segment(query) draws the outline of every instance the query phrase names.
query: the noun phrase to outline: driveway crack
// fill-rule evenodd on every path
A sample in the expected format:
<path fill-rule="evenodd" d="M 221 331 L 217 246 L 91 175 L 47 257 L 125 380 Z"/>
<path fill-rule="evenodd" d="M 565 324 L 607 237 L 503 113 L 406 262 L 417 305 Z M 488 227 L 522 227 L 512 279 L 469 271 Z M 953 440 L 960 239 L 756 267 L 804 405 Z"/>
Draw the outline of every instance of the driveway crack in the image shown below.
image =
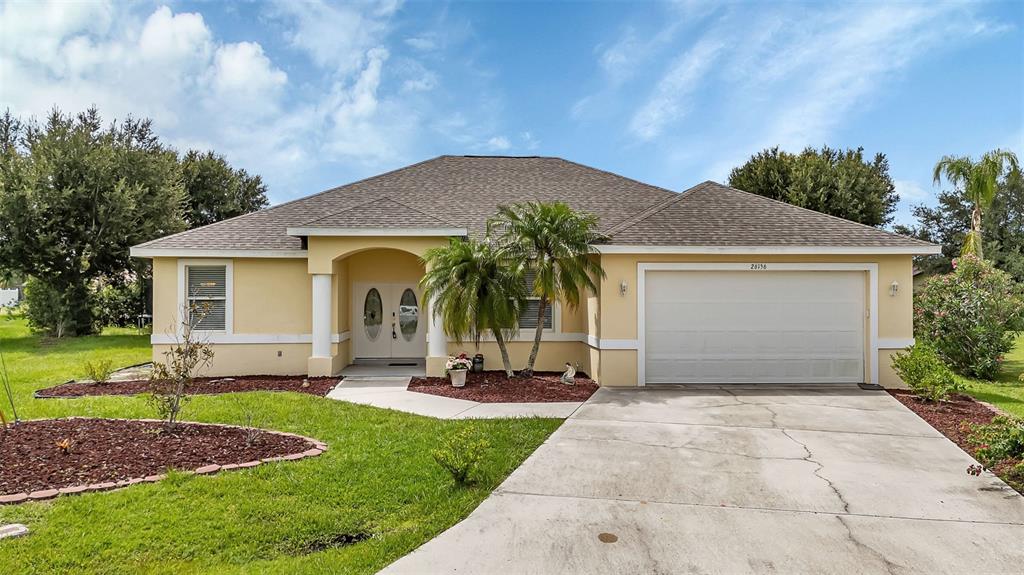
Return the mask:
<path fill-rule="evenodd" d="M 782 434 L 796 444 L 803 448 L 806 455 L 802 459 L 816 465 L 817 466 L 813 472 L 814 475 L 826 483 L 842 504 L 844 512 L 850 513 L 850 504 L 836 485 L 828 478 L 821 474 L 824 464 L 814 458 L 812 452 L 805 443 L 798 440 L 791 435 L 784 429 L 780 429 Z"/>
<path fill-rule="evenodd" d="M 885 567 L 886 572 L 892 575 L 896 575 L 903 567 L 891 561 L 882 553 L 861 541 L 854 535 L 852 529 L 846 521 L 844 516 L 839 515 L 835 515 L 836 519 L 839 521 L 846 531 L 847 537 L 855 546 L 868 552 L 879 559 Z"/>

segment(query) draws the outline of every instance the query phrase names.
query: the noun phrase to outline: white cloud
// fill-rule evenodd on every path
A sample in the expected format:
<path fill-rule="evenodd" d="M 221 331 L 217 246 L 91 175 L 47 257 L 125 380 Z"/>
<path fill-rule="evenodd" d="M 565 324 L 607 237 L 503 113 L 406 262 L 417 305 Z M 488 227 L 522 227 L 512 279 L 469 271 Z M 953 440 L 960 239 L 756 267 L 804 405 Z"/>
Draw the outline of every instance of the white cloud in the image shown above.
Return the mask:
<path fill-rule="evenodd" d="M 671 65 L 654 90 L 650 97 L 633 116 L 629 126 L 631 133 L 643 140 L 650 140 L 660 135 L 666 126 L 681 119 L 689 111 L 690 103 L 688 99 L 691 94 L 697 91 L 705 75 L 715 63 L 724 45 L 719 39 L 704 37 L 688 51 L 677 58 Z"/>
<path fill-rule="evenodd" d="M 289 25 L 288 37 L 293 46 L 307 53 L 319 66 L 345 74 L 356 72 L 366 61 L 367 51 L 380 46 L 389 29 L 389 21 L 399 6 L 395 1 L 382 1 L 348 4 L 336 4 L 318 0 L 299 2 L 281 0 L 275 3 L 275 13 Z"/>
<path fill-rule="evenodd" d="M 916 204 L 934 199 L 934 194 L 915 181 L 907 180 L 897 180 L 893 182 L 896 192 L 900 197 L 901 203 L 910 204 Z"/>
<path fill-rule="evenodd" d="M 511 148 L 511 143 L 507 137 L 501 136 L 494 136 L 488 140 L 485 147 L 489 150 L 494 151 L 504 151 Z"/>
<path fill-rule="evenodd" d="M 524 131 L 520 133 L 520 139 L 522 142 L 522 147 L 527 150 L 536 150 L 540 145 L 540 141 L 529 131 Z"/>
<path fill-rule="evenodd" d="M 435 39 L 431 37 L 424 36 L 420 37 L 411 37 L 405 39 L 405 43 L 416 50 L 423 52 L 427 52 L 435 50 L 437 47 L 437 43 Z"/>

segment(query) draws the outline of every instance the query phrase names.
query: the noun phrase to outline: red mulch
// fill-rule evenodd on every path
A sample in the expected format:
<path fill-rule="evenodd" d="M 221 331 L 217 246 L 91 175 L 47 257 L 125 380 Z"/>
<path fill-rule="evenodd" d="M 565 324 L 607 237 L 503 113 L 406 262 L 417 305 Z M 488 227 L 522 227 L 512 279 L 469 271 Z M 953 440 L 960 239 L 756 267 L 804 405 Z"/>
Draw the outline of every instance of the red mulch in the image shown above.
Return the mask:
<path fill-rule="evenodd" d="M 584 402 L 598 389 L 598 385 L 583 374 L 577 374 L 574 385 L 562 384 L 559 379 L 562 373 L 535 372 L 532 378 L 526 379 L 517 376 L 509 380 L 503 371 L 487 371 L 478 373 L 472 372 L 467 374 L 466 386 L 459 388 L 453 387 L 449 379 L 437 377 L 413 378 L 408 388 L 411 391 L 485 403 Z"/>
<path fill-rule="evenodd" d="M 266 391 L 291 391 L 320 396 L 324 396 L 339 382 L 339 378 L 323 377 L 305 378 L 301 376 L 282 376 L 260 375 L 258 376 L 240 376 L 232 378 L 196 378 L 191 386 L 185 390 L 190 394 L 215 394 L 237 392 Z M 59 398 L 112 395 L 136 395 L 150 392 L 150 380 L 134 380 L 97 384 L 90 382 L 71 382 L 40 390 L 35 393 L 37 398 Z M 303 387 L 302 383 L 304 379 L 308 381 L 308 387 Z"/>
<path fill-rule="evenodd" d="M 246 430 L 235 427 L 181 423 L 171 432 L 164 431 L 162 422 L 131 420 L 74 418 L 26 421 L 0 430 L 0 495 L 132 479 L 163 473 L 169 469 L 192 470 L 211 464 L 234 464 L 303 452 L 314 446 L 301 438 L 259 431 L 250 445 L 246 443 Z M 69 454 L 64 453 L 55 443 L 67 439 L 73 442 Z"/>
<path fill-rule="evenodd" d="M 906 390 L 888 390 L 890 394 L 969 454 L 974 455 L 976 448 L 968 442 L 961 424 L 967 422 L 974 424 L 988 424 L 999 413 L 968 396 L 955 394 L 948 401 L 936 402 L 922 400 Z M 1024 483 L 1011 476 L 1011 470 L 1020 462 L 1008 460 L 998 464 L 992 470 L 1012 487 L 1024 495 Z"/>

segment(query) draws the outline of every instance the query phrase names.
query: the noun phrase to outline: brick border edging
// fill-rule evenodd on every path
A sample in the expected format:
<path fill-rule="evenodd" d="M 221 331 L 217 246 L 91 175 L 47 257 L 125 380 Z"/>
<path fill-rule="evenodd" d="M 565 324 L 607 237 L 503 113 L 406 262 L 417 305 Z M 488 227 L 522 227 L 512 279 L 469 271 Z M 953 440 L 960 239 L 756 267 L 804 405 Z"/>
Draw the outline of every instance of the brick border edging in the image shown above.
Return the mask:
<path fill-rule="evenodd" d="M 166 472 L 126 480 L 70 486 L 56 489 L 48 489 L 10 494 L 0 494 L 0 504 L 14 504 L 52 499 L 59 496 L 118 489 L 141 483 L 153 483 L 166 479 Z M 329 449 L 327 444 L 319 440 L 293 433 L 256 428 L 265 433 L 296 438 L 304 440 L 312 447 L 302 452 L 270 457 L 241 463 L 220 465 L 214 464 L 183 472 L 196 475 L 209 475 L 217 472 L 256 467 L 261 464 L 283 461 L 293 461 L 318 456 Z M 50 420 L 99 419 L 119 421 L 161 422 L 164 420 L 143 418 L 139 419 L 121 418 L 94 418 L 78 416 L 61 418 L 50 418 Z M 246 426 L 203 422 L 179 421 L 178 423 L 192 425 L 246 429 Z"/>

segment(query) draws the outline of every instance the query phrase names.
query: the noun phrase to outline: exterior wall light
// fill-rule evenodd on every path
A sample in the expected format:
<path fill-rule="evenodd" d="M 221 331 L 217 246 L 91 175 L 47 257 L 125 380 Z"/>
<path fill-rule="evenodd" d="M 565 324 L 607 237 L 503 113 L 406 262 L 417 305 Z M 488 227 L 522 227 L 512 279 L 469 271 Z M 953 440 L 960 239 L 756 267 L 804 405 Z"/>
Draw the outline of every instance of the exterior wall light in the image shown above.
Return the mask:
<path fill-rule="evenodd" d="M 894 281 L 893 281 L 889 288 L 890 296 L 894 297 L 898 295 L 899 291 L 899 286 L 898 282 Z"/>
<path fill-rule="evenodd" d="M 628 290 L 628 285 L 626 281 L 622 280 L 619 287 L 621 296 L 625 296 Z"/>

